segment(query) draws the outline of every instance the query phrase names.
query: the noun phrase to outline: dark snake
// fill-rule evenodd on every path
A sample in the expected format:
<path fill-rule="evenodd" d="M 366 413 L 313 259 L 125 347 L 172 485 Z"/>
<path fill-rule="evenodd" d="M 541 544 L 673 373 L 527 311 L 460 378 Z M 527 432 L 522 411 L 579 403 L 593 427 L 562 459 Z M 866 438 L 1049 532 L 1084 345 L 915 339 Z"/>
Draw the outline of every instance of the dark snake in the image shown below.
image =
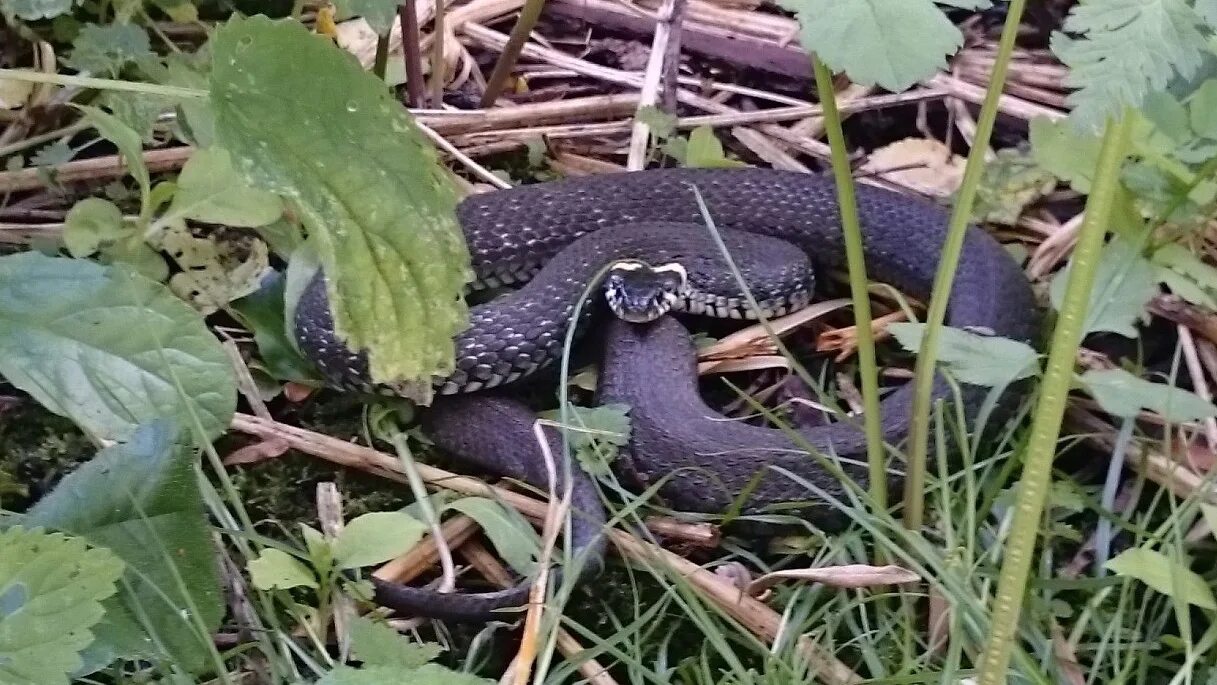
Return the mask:
<path fill-rule="evenodd" d="M 610 261 L 665 247 L 643 241 L 627 250 L 593 242 L 597 230 L 667 222 L 707 229 L 692 186 L 698 190 L 725 242 L 746 253 L 740 264 L 765 264 L 780 251 L 770 245 L 747 243 L 747 234 L 777 239 L 803 252 L 817 271 L 847 268 L 835 184 L 828 176 L 749 167 L 745 169 L 666 169 L 571 178 L 468 196 L 456 209 L 479 286 L 528 281 L 526 288 L 471 308 L 470 327 L 457 338 L 456 372 L 435 382 L 439 395 L 424 419 L 424 428 L 437 445 L 472 465 L 546 489 L 549 481 L 533 431 L 535 412 L 494 388 L 529 377 L 558 359 L 573 306 L 594 274 Z M 609 317 L 597 390 L 597 402 L 630 405 L 631 440 L 614 465 L 631 486 L 642 487 L 668 477 L 659 492 L 674 510 L 720 514 L 749 489 L 740 513 L 759 513 L 774 505 L 811 500 L 807 486 L 765 467 L 776 465 L 835 497 L 844 497 L 844 485 L 798 445 L 832 455 L 860 486 L 867 487 L 866 442 L 857 419 L 798 429 L 799 443 L 787 431 L 729 421 L 706 404 L 698 392 L 695 355 L 689 331 L 675 318 L 667 315 L 650 324 L 633 324 Z M 924 301 L 928 300 L 947 230 L 947 214 L 935 204 L 860 183 L 855 190 L 868 276 Z M 977 227 L 967 229 L 948 307 L 947 324 L 1030 343 L 1040 321 L 1030 283 L 1000 243 Z M 352 353 L 334 337 L 322 276 L 318 274 L 298 303 L 294 330 L 301 348 L 336 387 L 385 392 L 368 382 L 366 356 Z M 374 601 L 402 612 L 450 620 L 482 621 L 526 604 L 532 582 L 527 579 L 508 589 L 481 593 L 443 593 L 376 579 Z M 605 509 L 593 480 L 573 467 L 570 545 L 581 557 L 580 578 L 598 571 L 604 552 Z M 909 431 L 912 388 L 909 383 L 887 394 L 880 405 L 884 442 L 898 446 Z M 841 526 L 843 516 L 837 508 L 810 502 L 799 515 L 823 527 Z M 781 291 L 745 277 L 776 314 L 801 303 L 783 303 Z M 971 420 L 986 390 L 963 385 L 962 408 Z M 950 400 L 951 388 L 941 376 L 935 380 L 934 399 Z M 554 454 L 562 454 L 561 437 L 547 433 Z"/>

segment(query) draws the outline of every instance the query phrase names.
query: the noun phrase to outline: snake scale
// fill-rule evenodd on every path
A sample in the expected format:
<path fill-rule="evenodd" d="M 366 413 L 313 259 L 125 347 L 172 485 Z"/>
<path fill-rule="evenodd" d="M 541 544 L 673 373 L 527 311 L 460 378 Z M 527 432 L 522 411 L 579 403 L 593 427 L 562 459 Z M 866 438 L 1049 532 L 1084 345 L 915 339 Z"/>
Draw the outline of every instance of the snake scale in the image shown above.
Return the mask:
<path fill-rule="evenodd" d="M 825 175 L 756 168 L 738 169 L 661 169 L 571 178 L 471 195 L 456 210 L 481 286 L 529 280 L 534 292 L 521 298 L 516 292 L 471 309 L 471 327 L 457 338 L 456 372 L 435 382 L 440 395 L 425 416 L 424 427 L 437 445 L 475 466 L 546 489 L 549 481 L 533 431 L 535 412 L 495 387 L 531 376 L 557 358 L 572 304 L 587 284 L 586 277 L 573 277 L 576 261 L 587 270 L 628 254 L 578 247 L 598 230 L 641 224 L 705 225 L 693 185 L 702 197 L 716 226 L 755 262 L 776 258 L 736 237 L 739 233 L 779 240 L 803 252 L 817 271 L 846 268 L 835 183 Z M 816 499 L 803 484 L 765 468 L 778 465 L 838 498 L 844 487 L 793 442 L 785 431 L 724 420 L 699 396 L 693 344 L 688 329 L 673 316 L 638 325 L 609 317 L 596 400 L 630 404 L 631 440 L 615 464 L 625 481 L 640 488 L 672 475 L 659 491 L 675 510 L 720 513 L 750 487 L 742 513 L 758 512 L 772 504 Z M 855 189 L 868 275 L 923 301 L 929 296 L 946 234 L 947 214 L 932 203 L 861 184 Z M 946 323 L 1030 342 L 1040 323 L 1033 293 L 1019 266 L 995 239 L 974 226 L 965 235 Z M 482 620 L 527 603 L 530 581 L 494 593 L 443 593 L 377 580 L 374 600 L 396 610 L 443 619 Z M 368 389 L 366 358 L 348 351 L 335 337 L 319 275 L 298 304 L 294 330 L 301 347 L 336 387 Z M 582 575 L 597 571 L 604 551 L 604 509 L 593 481 L 573 468 L 571 546 L 582 555 Z M 859 484 L 866 486 L 865 439 L 854 421 L 799 428 L 799 437 L 821 452 L 834 455 Z M 881 405 L 883 433 L 888 444 L 899 444 L 909 429 L 912 387 L 907 384 L 887 395 Z M 802 515 L 823 526 L 840 525 L 841 514 L 830 507 L 810 502 Z M 972 417 L 984 391 L 964 386 L 963 409 Z M 935 384 L 935 398 L 946 398 L 950 390 L 940 377 Z M 561 438 L 547 433 L 553 452 L 560 454 Z M 781 300 L 776 288 L 764 294 L 767 301 Z"/>

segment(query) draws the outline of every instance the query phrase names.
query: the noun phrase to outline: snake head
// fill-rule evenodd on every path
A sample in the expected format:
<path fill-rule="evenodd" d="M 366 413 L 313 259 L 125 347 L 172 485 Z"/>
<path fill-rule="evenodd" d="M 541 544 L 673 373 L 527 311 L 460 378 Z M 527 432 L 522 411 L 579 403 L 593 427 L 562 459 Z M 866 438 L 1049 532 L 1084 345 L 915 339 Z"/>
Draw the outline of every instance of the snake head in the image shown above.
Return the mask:
<path fill-rule="evenodd" d="M 652 321 L 668 313 L 679 300 L 688 293 L 688 275 L 683 266 L 675 262 L 654 266 L 638 260 L 621 260 L 611 266 L 604 282 L 605 296 L 610 308 L 617 317 L 632 323 L 644 323 Z"/>

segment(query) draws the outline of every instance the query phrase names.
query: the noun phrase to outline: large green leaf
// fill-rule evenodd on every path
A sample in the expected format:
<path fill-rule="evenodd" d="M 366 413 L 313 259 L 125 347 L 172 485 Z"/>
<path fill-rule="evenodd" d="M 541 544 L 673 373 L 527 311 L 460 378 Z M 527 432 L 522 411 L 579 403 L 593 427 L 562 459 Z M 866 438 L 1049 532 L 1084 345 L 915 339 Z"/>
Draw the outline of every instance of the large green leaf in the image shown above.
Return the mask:
<path fill-rule="evenodd" d="M 1136 324 L 1145 317 L 1145 304 L 1159 292 L 1157 270 L 1129 241 L 1116 237 L 1104 248 L 1091 291 L 1085 333 L 1110 332 L 1133 338 L 1137 336 Z M 1073 264 L 1071 260 L 1068 265 L 1055 275 L 1050 285 L 1050 300 L 1054 308 L 1059 309 L 1063 301 L 1066 286 Z"/>
<path fill-rule="evenodd" d="M 1155 550 L 1144 547 L 1140 547 L 1127 550 L 1106 563 L 1105 568 L 1119 575 L 1136 579 L 1161 593 L 1205 609 L 1217 610 L 1217 605 L 1213 593 L 1205 579 L 1179 561 Z"/>
<path fill-rule="evenodd" d="M 1025 343 L 1001 337 L 982 335 L 969 331 L 951 327 L 943 327 L 941 334 L 940 362 L 959 381 L 980 386 L 1001 388 L 1013 382 L 1033 375 L 1038 369 L 1036 351 Z M 926 325 L 922 323 L 894 323 L 889 325 L 889 330 L 905 349 L 913 353 L 919 353 Z"/>
<path fill-rule="evenodd" d="M 892 92 L 902 91 L 946 66 L 946 56 L 954 53 L 962 44 L 962 34 L 931 0 L 779 0 L 780 5 L 797 13 L 801 28 L 801 44 L 814 53 L 832 70 L 846 73 L 853 82 L 866 85 L 878 85 Z"/>
<path fill-rule="evenodd" d="M 437 153 L 379 79 L 362 70 L 353 57 L 296 22 L 255 17 L 232 19 L 216 31 L 212 44 L 214 57 L 210 92 L 216 115 L 216 141 L 232 154 L 235 167 L 257 186 L 291 199 L 313 237 L 327 275 L 338 335 L 353 349 L 368 350 L 373 380 L 419 382 L 425 399 L 431 375 L 449 373 L 453 367 L 454 338 L 467 324 L 467 308 L 461 296 L 472 275 L 468 252 L 455 217 L 456 195 L 438 163 Z"/>
<path fill-rule="evenodd" d="M 477 522 L 496 549 L 514 570 L 527 576 L 534 571 L 541 550 L 540 539 L 535 530 L 518 511 L 490 498 L 470 496 L 458 499 L 444 505 L 444 509 L 459 511 Z"/>
<path fill-rule="evenodd" d="M 104 611 L 101 601 L 113 595 L 124 564 L 107 549 L 88 548 L 82 538 L 15 527 L 0 533 L 0 683 L 7 685 L 68 685 L 68 675 L 84 665 L 80 652 L 94 641 L 94 628 L 102 618 Z"/>
<path fill-rule="evenodd" d="M 116 599 L 107 603 L 106 630 L 98 630 L 99 654 L 132 656 L 129 636 L 143 626 L 151 630 L 169 654 L 158 653 L 149 641 L 140 655 L 168 659 L 181 668 L 194 669 L 206 663 L 211 634 L 218 626 L 223 610 L 212 545 L 195 476 L 192 451 L 176 443 L 177 435 L 168 422 L 159 421 L 140 427 L 129 441 L 103 450 L 69 476 L 30 510 L 24 520 L 26 525 L 46 527 L 81 536 L 94 544 L 110 549 L 127 564 L 126 587 Z M 117 644 L 107 644 L 116 636 L 128 636 Z M 200 636 L 196 631 L 196 622 L 205 632 Z"/>
<path fill-rule="evenodd" d="M 1078 380 L 1105 411 L 1122 418 L 1135 418 L 1143 409 L 1157 412 L 1167 420 L 1173 422 L 1196 421 L 1217 416 L 1217 407 L 1193 392 L 1161 383 L 1156 383 L 1137 377 L 1122 369 L 1115 368 L 1101 370 L 1091 369 L 1082 374 Z"/>
<path fill-rule="evenodd" d="M 9 382 L 31 394 L 50 410 L 69 418 L 94 435 L 111 440 L 126 439 L 140 422 L 167 416 L 189 427 L 191 413 L 196 413 L 209 440 L 217 436 L 227 427 L 236 406 L 235 376 L 221 346 L 197 313 L 162 286 L 119 265 L 103 266 L 84 260 L 48 257 L 33 251 L 0 257 L 0 372 Z"/>

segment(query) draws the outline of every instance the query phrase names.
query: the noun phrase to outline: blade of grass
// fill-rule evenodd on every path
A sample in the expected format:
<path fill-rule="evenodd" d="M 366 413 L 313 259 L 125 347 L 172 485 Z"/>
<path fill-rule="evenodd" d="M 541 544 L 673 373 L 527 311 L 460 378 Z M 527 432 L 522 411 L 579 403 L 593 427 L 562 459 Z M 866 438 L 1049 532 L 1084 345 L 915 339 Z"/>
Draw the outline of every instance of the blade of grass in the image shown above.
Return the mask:
<path fill-rule="evenodd" d="M 819 100 L 823 110 L 822 120 L 829 141 L 845 245 L 849 283 L 857 328 L 857 350 L 864 408 L 863 421 L 867 444 L 867 457 L 869 469 L 869 493 L 876 507 L 885 507 L 887 500 L 887 478 L 879 401 L 878 372 L 872 327 L 868 324 L 872 318 L 863 250 L 863 242 L 847 148 L 833 89 L 832 75 L 813 52 L 811 58 Z"/>
<path fill-rule="evenodd" d="M 1034 415 L 1016 501 L 1011 529 L 1004 551 L 988 643 L 979 662 L 979 685 L 995 685 L 1006 682 L 1006 671 L 1014 641 L 1038 530 L 1046 501 L 1052 463 L 1072 379 L 1077 350 L 1081 342 L 1091 291 L 1124 157 L 1132 126 L 1130 117 L 1109 123 L 1104 134 L 1091 195 L 1088 199 L 1063 303 L 1054 333 Z"/>
<path fill-rule="evenodd" d="M 903 514 L 906 528 L 920 529 L 924 516 L 924 498 L 925 474 L 930 426 L 930 403 L 941 331 L 954 277 L 979 186 L 984 170 L 984 163 L 995 121 L 1026 0 L 1012 0 L 1008 9 L 988 89 L 978 118 L 975 136 L 967 161 L 959 193 L 949 221 L 948 231 L 926 314 L 926 327 L 922 344 L 914 369 L 914 392 L 909 443 L 907 475 L 905 480 Z"/>
<path fill-rule="evenodd" d="M 502 91 L 509 76 L 517 61 L 530 34 L 538 21 L 546 0 L 526 0 L 519 16 L 513 27 L 508 40 L 487 81 L 486 88 L 480 102 L 482 109 L 491 107 Z"/>

